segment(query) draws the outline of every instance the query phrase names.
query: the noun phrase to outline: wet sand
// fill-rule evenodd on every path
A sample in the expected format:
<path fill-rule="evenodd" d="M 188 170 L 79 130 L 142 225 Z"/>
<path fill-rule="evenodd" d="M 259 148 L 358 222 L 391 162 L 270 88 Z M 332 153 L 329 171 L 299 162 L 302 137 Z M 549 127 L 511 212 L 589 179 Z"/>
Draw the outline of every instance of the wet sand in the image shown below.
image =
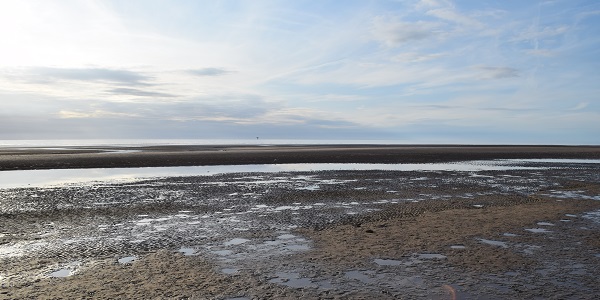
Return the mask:
<path fill-rule="evenodd" d="M 146 167 L 210 165 L 310 163 L 428 163 L 473 160 L 492 159 L 537 158 L 589 158 L 600 159 L 600 147 L 596 146 L 469 146 L 453 145 L 445 146 L 409 145 L 402 146 L 386 145 L 319 145 L 303 146 L 299 145 L 263 146 L 163 146 L 141 147 L 75 147 L 53 148 L 0 148 L 0 170 L 78 168 Z"/>
<path fill-rule="evenodd" d="M 600 211 L 600 164 L 560 164 L 544 169 L 470 172 L 450 171 L 341 171 L 226 174 L 211 176 L 151 179 L 130 183 L 92 183 L 81 186 L 8 189 L 0 190 L 0 261 L 2 265 L 0 299 L 110 299 L 119 298 L 142 299 L 367 299 L 594 299 L 600 292 L 597 280 L 600 274 L 600 217 L 593 213 Z M 515 151 L 491 147 L 466 157 L 479 159 L 521 156 L 544 158 L 597 158 L 597 148 L 575 148 L 562 152 L 560 147 Z M 462 152 L 446 149 L 450 154 L 434 147 L 435 159 L 454 160 Z M 382 148 L 380 152 L 364 162 L 387 162 Z M 361 148 L 336 152 L 367 154 L 368 150 Z M 410 157 L 418 150 L 395 149 Z M 55 158 L 70 154 L 45 154 Z"/>

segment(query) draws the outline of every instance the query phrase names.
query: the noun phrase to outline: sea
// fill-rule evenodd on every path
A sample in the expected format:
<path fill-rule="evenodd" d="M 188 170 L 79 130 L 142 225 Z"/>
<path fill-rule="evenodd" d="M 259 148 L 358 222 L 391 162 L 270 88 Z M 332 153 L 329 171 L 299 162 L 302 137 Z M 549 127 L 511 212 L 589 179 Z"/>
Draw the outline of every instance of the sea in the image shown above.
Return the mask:
<path fill-rule="evenodd" d="M 360 144 L 391 145 L 408 144 L 408 141 L 394 140 L 358 140 L 306 139 L 271 139 L 254 138 L 250 139 L 91 139 L 57 140 L 53 139 L 43 140 L 0 140 L 0 147 L 66 147 L 115 146 L 129 147 L 144 146 L 185 145 L 315 145 L 338 144 Z"/>

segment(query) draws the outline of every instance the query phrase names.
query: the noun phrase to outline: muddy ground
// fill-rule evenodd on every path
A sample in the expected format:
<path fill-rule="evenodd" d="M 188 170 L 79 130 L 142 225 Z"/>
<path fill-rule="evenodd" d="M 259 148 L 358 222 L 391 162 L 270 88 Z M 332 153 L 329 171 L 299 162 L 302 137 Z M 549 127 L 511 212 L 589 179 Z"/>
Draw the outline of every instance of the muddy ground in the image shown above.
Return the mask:
<path fill-rule="evenodd" d="M 436 299 L 596 299 L 600 292 L 597 280 L 600 276 L 600 164 L 548 163 L 528 163 L 527 168 L 498 171 L 344 171 L 248 173 L 149 179 L 127 183 L 100 182 L 57 187 L 0 189 L 0 299 L 150 299 Z"/>
<path fill-rule="evenodd" d="M 263 145 L 259 146 L 221 145 L 168 145 L 162 146 L 128 147 L 76 147 L 0 148 L 0 170 L 83 168 L 146 167 L 216 165 L 315 163 L 430 163 L 487 159 L 546 158 L 590 158 L 600 159 L 600 146 L 545 146 L 541 145 L 527 146 L 465 145 Z"/>

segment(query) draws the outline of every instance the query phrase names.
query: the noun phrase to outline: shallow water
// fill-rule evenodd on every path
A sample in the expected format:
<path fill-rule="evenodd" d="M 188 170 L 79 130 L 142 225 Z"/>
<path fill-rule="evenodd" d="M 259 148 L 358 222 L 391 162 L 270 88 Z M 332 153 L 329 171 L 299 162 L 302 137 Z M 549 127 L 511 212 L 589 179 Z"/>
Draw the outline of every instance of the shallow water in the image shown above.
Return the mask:
<path fill-rule="evenodd" d="M 403 264 L 403 262 L 398 260 L 386 259 L 374 259 L 374 261 L 377 265 L 384 266 L 398 266 Z"/>
<path fill-rule="evenodd" d="M 131 182 L 147 178 L 191 176 L 204 176 L 220 174 L 254 172 L 326 171 L 335 170 L 355 170 L 359 171 L 370 170 L 405 171 L 478 171 L 493 170 L 540 169 L 540 167 L 522 166 L 514 166 L 505 161 L 471 161 L 458 163 L 418 164 L 278 164 L 256 165 L 206 166 L 164 167 L 130 168 L 105 168 L 71 169 L 29 170 L 0 171 L 0 188 L 39 187 L 96 182 Z M 309 186 L 302 189 L 318 189 L 318 186 Z"/>
<path fill-rule="evenodd" d="M 479 238 L 481 239 L 477 239 L 482 243 L 487 244 L 489 245 L 496 246 L 503 248 L 507 248 L 508 247 L 507 243 L 500 241 L 491 240 L 485 239 Z"/>
<path fill-rule="evenodd" d="M 185 256 L 190 256 L 196 254 L 196 250 L 193 248 L 185 247 L 182 247 L 176 251 L 180 253 L 181 253 Z"/>
<path fill-rule="evenodd" d="M 71 275 L 71 271 L 68 269 L 61 269 L 51 273 L 49 276 L 52 277 L 67 277 Z"/>
<path fill-rule="evenodd" d="M 221 269 L 221 272 L 225 274 L 230 275 L 236 274 L 240 271 L 236 268 L 225 268 Z"/>
<path fill-rule="evenodd" d="M 418 258 L 421 259 L 446 259 L 447 257 L 443 255 L 434 253 L 421 253 L 423 254 L 418 254 Z"/>
<path fill-rule="evenodd" d="M 508 159 L 506 160 L 490 160 L 449 163 L 415 164 L 339 164 L 327 163 L 293 164 L 238 165 L 163 167 L 126 168 L 55 169 L 47 170 L 26 170 L 0 171 L 0 188 L 39 187 L 76 184 L 95 182 L 132 182 L 144 179 L 153 178 L 191 176 L 206 176 L 222 174 L 258 172 L 258 173 L 277 172 L 330 171 L 361 171 L 370 170 L 393 171 L 452 171 L 469 172 L 492 171 L 529 170 L 540 170 L 548 168 L 539 166 L 540 163 L 549 164 L 553 167 L 563 166 L 568 167 L 569 164 L 600 164 L 600 160 L 588 159 Z M 319 189 L 319 185 L 301 187 L 301 189 L 312 190 Z M 420 177 L 412 180 L 427 180 L 427 177 Z M 480 176 L 475 173 L 471 176 Z"/>
<path fill-rule="evenodd" d="M 466 249 L 466 246 L 462 245 L 451 245 L 450 248 L 453 249 Z"/>
<path fill-rule="evenodd" d="M 544 228 L 527 228 L 524 230 L 534 233 L 548 233 L 553 232 Z"/>
<path fill-rule="evenodd" d="M 300 273 L 290 272 L 277 272 L 277 277 L 269 280 L 270 283 L 275 283 L 284 285 L 289 287 L 296 288 L 317 287 L 317 285 L 312 282 L 310 278 L 305 278 L 301 277 Z"/>
<path fill-rule="evenodd" d="M 373 278 L 373 271 L 362 271 L 354 270 L 352 271 L 346 271 L 345 273 L 345 277 L 352 279 L 357 280 L 361 282 L 369 284 L 374 282 L 376 278 Z"/>
<path fill-rule="evenodd" d="M 125 257 L 118 259 L 118 262 L 121 264 L 127 264 L 132 262 L 138 258 L 135 256 L 127 256 L 129 257 Z"/>

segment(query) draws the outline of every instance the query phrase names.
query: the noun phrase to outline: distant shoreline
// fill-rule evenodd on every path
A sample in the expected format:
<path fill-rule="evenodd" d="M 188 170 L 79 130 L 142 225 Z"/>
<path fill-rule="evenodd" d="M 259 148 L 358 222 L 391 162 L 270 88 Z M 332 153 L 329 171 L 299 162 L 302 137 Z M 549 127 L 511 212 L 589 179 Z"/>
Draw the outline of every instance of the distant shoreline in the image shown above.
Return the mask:
<path fill-rule="evenodd" d="M 183 166 L 263 164 L 314 163 L 432 163 L 475 160 L 556 158 L 567 159 L 600 159 L 600 146 L 548 146 L 534 145 L 526 146 L 504 145 L 368 145 L 333 144 L 329 145 L 267 145 L 263 146 L 249 145 L 180 145 L 93 147 L 0 147 L 0 171 L 14 170 L 85 168 L 107 168 Z"/>

